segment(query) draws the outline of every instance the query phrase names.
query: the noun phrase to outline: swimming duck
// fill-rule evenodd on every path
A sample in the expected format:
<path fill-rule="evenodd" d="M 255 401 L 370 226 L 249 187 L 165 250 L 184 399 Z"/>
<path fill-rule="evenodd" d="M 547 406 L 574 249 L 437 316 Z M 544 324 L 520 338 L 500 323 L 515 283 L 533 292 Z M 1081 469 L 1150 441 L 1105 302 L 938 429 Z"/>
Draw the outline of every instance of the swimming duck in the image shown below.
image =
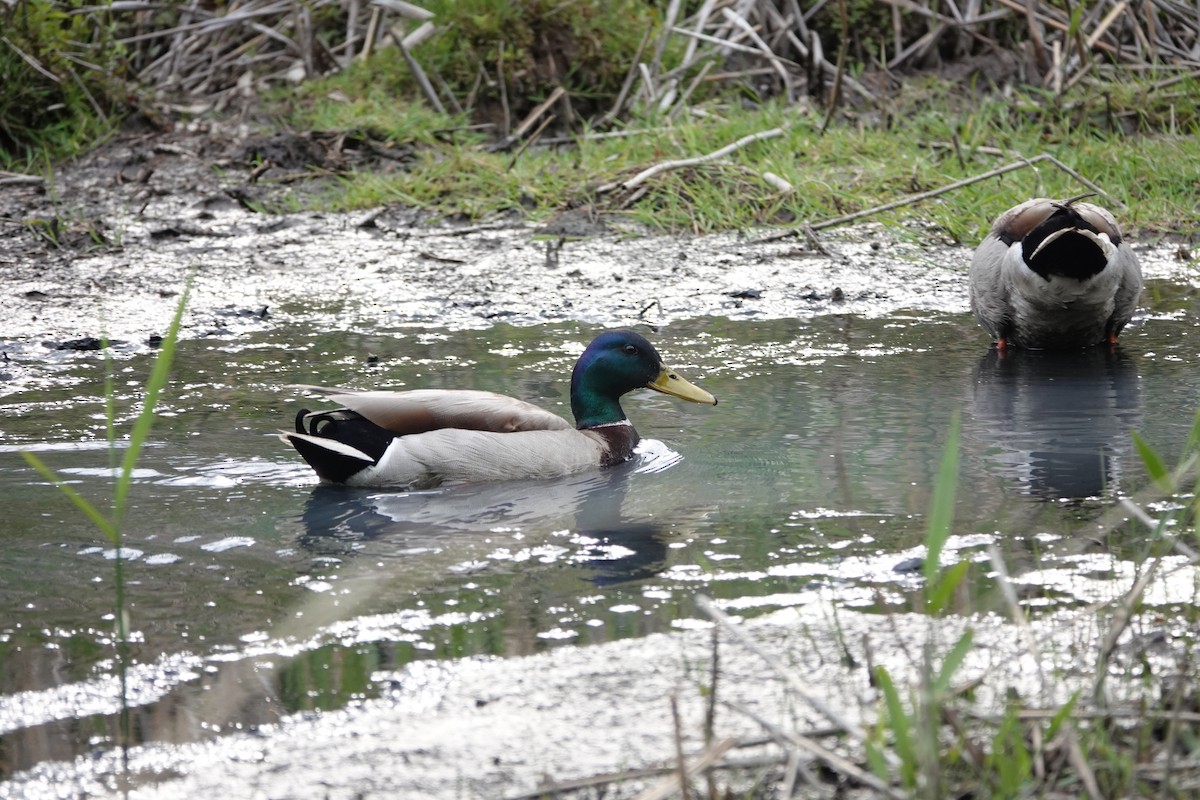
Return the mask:
<path fill-rule="evenodd" d="M 441 484 L 525 478 L 550 478 L 621 463 L 631 458 L 640 437 L 619 405 L 621 395 L 645 387 L 692 402 L 717 405 L 716 398 L 665 367 L 657 350 L 646 338 L 629 330 L 603 332 L 590 343 L 573 368 L 570 396 L 575 427 L 557 415 L 515 398 L 478 390 L 357 391 L 306 386 L 300 387 L 325 396 L 343 407 L 325 411 L 302 410 L 296 415 L 295 432 L 281 432 L 281 438 L 293 446 L 325 482 L 367 487 L 427 488 Z"/>
<path fill-rule="evenodd" d="M 1020 204 L 1001 214 L 974 254 L 969 276 L 970 306 L 984 328 L 993 336 L 1000 351 L 1011 345 L 1030 348 L 1061 349 L 1084 347 L 1106 342 L 1114 345 L 1118 335 L 1133 315 L 1143 283 L 1138 259 L 1125 241 L 1112 214 L 1102 207 L 1073 198 L 1065 201 L 1037 198 Z"/>

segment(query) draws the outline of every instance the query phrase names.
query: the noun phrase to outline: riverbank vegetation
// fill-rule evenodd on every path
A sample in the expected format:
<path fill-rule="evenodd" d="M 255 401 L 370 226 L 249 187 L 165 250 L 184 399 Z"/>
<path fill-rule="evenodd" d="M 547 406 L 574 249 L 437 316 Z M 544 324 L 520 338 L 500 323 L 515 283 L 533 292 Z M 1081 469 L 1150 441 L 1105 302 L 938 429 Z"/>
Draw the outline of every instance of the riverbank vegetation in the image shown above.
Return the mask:
<path fill-rule="evenodd" d="M 1193 146 L 1200 121 L 1200 69 L 1188 58 L 1200 35 L 1182 7 L 1155 3 L 1146 14 L 1121 1 L 1070 8 L 993 0 L 961 8 L 901 0 L 804 3 L 777 1 L 558 3 L 545 0 L 402 3 L 245 1 L 209 8 L 126 3 L 97 15 L 81 3 L 19 3 L 1 10 L 0 69 L 8 85 L 21 87 L 0 102 L 0 150 L 6 170 L 37 173 L 126 125 L 161 130 L 208 119 L 218 129 L 241 123 L 276 134 L 267 145 L 243 149 L 261 193 L 254 201 L 262 211 L 365 209 L 395 203 L 467 219 L 512 213 L 544 221 L 567 212 L 593 220 L 618 215 L 659 229 L 703 232 L 761 226 L 825 226 L 892 203 L 883 222 L 911 215 L 916 197 L 964 182 L 951 202 L 921 203 L 918 214 L 948 241 L 972 241 L 995 213 L 1030 193 L 1064 197 L 1095 190 L 1130 229 L 1188 235 L 1200 214 L 1194 199 L 1200 149 Z M 1015 175 L 993 171 L 1039 157 L 1041 163 Z"/>

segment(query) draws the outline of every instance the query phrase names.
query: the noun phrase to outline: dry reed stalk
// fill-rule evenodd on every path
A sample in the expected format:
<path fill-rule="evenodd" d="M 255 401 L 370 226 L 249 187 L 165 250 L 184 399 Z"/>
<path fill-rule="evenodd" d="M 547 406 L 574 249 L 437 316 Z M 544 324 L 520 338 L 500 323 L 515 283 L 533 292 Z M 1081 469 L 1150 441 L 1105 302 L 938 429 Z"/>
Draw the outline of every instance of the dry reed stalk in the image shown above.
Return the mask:
<path fill-rule="evenodd" d="M 764 660 L 788 685 L 804 702 L 860 743 L 865 743 L 869 738 L 865 730 L 815 694 L 799 680 L 793 671 L 786 668 L 776 657 L 765 650 L 754 641 L 707 597 L 698 595 L 696 602 L 698 607 L 725 630 L 732 634 L 741 644 Z"/>
<path fill-rule="evenodd" d="M 402 55 L 421 91 L 432 108 L 440 114 L 445 114 L 445 109 L 424 70 L 401 39 L 394 39 L 395 43 Z"/>
<path fill-rule="evenodd" d="M 736 739 L 726 738 L 707 748 L 685 770 L 681 764 L 671 770 L 676 772 L 655 786 L 636 796 L 635 800 L 664 800 L 680 790 L 681 783 L 685 788 L 682 796 L 687 797 L 686 786 L 687 779 L 713 767 L 719 763 L 722 756 L 738 744 Z"/>
<path fill-rule="evenodd" d="M 661 172 L 700 164 L 718 159 L 754 142 L 781 136 L 784 132 L 784 128 L 775 128 L 742 137 L 730 144 L 704 155 L 691 158 L 662 162 L 644 170 L 628 180 L 605 184 L 597 188 L 596 192 L 602 194 L 617 188 L 632 189 Z"/>
<path fill-rule="evenodd" d="M 811 230 L 820 230 L 841 225 L 881 213 L 921 202 L 984 180 L 999 176 L 1015 170 L 1033 166 L 1037 162 L 1048 161 L 1092 191 L 1105 196 L 1112 204 L 1120 209 L 1125 209 L 1124 204 L 1084 177 L 1049 154 L 1045 153 L 1003 166 L 975 176 L 958 181 L 936 189 L 912 195 L 884 204 L 850 214 L 811 224 Z M 757 240 L 758 243 L 774 241 L 796 235 L 797 230 L 793 230 Z"/>
<path fill-rule="evenodd" d="M 347 68 L 355 60 L 386 46 L 394 20 L 415 20 L 422 24 L 409 33 L 392 32 L 417 77 L 424 71 L 411 57 L 414 46 L 434 31 L 431 11 L 406 0 L 246 0 L 210 7 L 196 0 L 175 4 L 132 0 L 113 0 L 103 10 L 121 26 L 115 39 L 129 49 L 132 68 L 140 81 L 167 90 L 196 107 L 218 107 L 255 93 L 260 85 L 297 79 L 301 68 L 305 78 Z M 991 25 L 1004 17 L 1023 20 L 1025 45 L 1036 62 L 1036 79 L 1064 94 L 1103 70 L 1107 76 L 1113 68 L 1198 68 L 1200 30 L 1194 4 L 1172 0 L 1106 0 L 1084 5 L 1080 13 L 1038 0 L 884 0 L 891 13 L 884 70 L 916 69 L 932 48 L 953 46 L 953 58 L 1008 45 L 991 39 Z M 836 82 L 857 100 L 886 108 L 886 96 L 852 79 L 850 65 L 831 63 L 813 21 L 829 26 L 829 0 L 820 0 L 802 9 L 799 0 L 705 0 L 694 14 L 684 19 L 681 0 L 666 3 L 663 26 L 647 32 L 613 106 L 594 124 L 605 127 L 627 114 L 634 82 L 641 78 L 644 105 L 674 118 L 683 113 L 696 89 L 706 82 L 756 79 L 768 73 L 789 102 L 804 93 L 818 97 Z M 438 75 L 414 78 L 430 108 L 442 109 L 442 97 L 461 107 Z M 73 80 L 66 70 L 52 70 L 14 47 L 20 58 L 53 81 Z M 507 120 L 509 102 L 502 56 L 494 70 Z M 668 63 L 671 37 L 682 37 L 686 45 L 677 63 Z M 68 55 L 77 70 L 96 69 L 82 52 Z M 467 95 L 466 110 L 472 110 L 480 82 Z M 566 106 L 559 122 L 573 125 L 573 114 Z M 99 7 L 72 8 L 71 14 L 93 13 Z M 840 47 L 859 34 L 851 31 L 840 36 Z"/>
<path fill-rule="evenodd" d="M 1009 607 L 1010 616 L 1022 634 L 1030 657 L 1036 666 L 1042 686 L 1043 701 L 1049 701 L 1049 684 L 1042 666 L 1042 656 L 1035 637 L 1025 615 L 1021 610 L 1009 579 L 1007 570 L 998 548 L 993 542 L 988 548 L 990 560 L 999 577 L 999 584 L 1004 598 Z M 1073 720 L 1067 720 L 1061 729 L 1060 736 L 1066 744 L 1068 759 L 1080 780 L 1090 800 L 1101 800 L 1104 796 L 1099 787 L 1093 771 L 1079 744 Z M 1040 755 L 1041 751 L 1040 746 L 1036 751 Z"/>
<path fill-rule="evenodd" d="M 759 715 L 736 703 L 725 702 L 724 705 L 752 719 L 768 730 L 772 731 L 795 748 L 821 761 L 833 770 L 850 778 L 891 800 L 904 800 L 905 795 L 897 791 L 873 774 L 863 769 L 845 757 L 804 735 L 784 730 L 773 725 Z"/>

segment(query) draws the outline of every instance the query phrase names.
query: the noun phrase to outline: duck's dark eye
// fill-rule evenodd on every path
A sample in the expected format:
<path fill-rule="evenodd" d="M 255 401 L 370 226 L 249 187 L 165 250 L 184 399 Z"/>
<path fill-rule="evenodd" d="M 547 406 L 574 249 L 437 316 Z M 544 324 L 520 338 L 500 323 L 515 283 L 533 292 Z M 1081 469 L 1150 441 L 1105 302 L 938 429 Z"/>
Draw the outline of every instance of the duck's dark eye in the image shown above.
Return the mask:
<path fill-rule="evenodd" d="M 631 344 L 627 344 L 622 347 L 624 353 L 631 355 L 635 355 L 638 351 L 636 346 Z"/>

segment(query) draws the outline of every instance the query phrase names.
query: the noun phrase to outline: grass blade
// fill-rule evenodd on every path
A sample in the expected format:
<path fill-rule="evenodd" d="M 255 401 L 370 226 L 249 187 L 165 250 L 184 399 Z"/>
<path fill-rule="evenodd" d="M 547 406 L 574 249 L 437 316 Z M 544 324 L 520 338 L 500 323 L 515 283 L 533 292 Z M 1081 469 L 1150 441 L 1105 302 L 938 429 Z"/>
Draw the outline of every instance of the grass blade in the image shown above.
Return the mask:
<path fill-rule="evenodd" d="M 1046 737 L 1048 740 L 1057 737 L 1064 723 L 1069 722 L 1074 709 L 1080 696 L 1080 691 L 1078 690 L 1071 695 L 1067 703 L 1053 715 L 1048 728 Z"/>
<path fill-rule="evenodd" d="M 943 659 L 941 668 L 931 688 L 936 696 L 943 696 L 948 690 L 953 676 L 961 666 L 973 643 L 973 631 L 968 628 Z"/>
<path fill-rule="evenodd" d="M 916 776 L 916 760 L 912 737 L 910 720 L 903 707 L 898 693 L 890 675 L 884 667 L 878 666 L 875 671 L 876 684 L 884 695 L 888 713 L 889 724 L 893 735 L 895 752 L 900 758 L 904 785 L 910 787 L 914 785 Z"/>
<path fill-rule="evenodd" d="M 924 563 L 924 575 L 927 587 L 932 586 L 939 569 L 940 557 L 945 544 L 951 533 L 959 458 L 960 426 L 959 415 L 954 413 L 933 492 L 926 542 L 926 555 Z"/>
<path fill-rule="evenodd" d="M 1198 411 L 1194 417 L 1193 424 L 1183 451 L 1185 456 L 1188 454 L 1200 449 L 1200 411 Z"/>
<path fill-rule="evenodd" d="M 1174 482 L 1170 476 L 1170 472 L 1159 454 L 1154 450 L 1150 444 L 1134 430 L 1131 434 L 1136 449 L 1146 468 L 1149 476 L 1156 485 L 1165 492 L 1174 492 Z"/>
<path fill-rule="evenodd" d="M 970 561 L 961 561 L 950 567 L 934 581 L 933 585 L 926 588 L 926 612 L 930 614 L 938 614 L 947 607 L 951 598 L 964 579 L 970 567 Z"/>
<path fill-rule="evenodd" d="M 42 461 L 35 453 L 28 451 L 21 451 L 22 457 L 45 478 L 54 485 L 90 520 L 99 528 L 114 545 L 119 545 L 119 534 L 112 522 L 106 517 L 89 501 L 64 482 L 56 472 Z"/>
<path fill-rule="evenodd" d="M 136 420 L 122 461 L 113 499 L 113 522 L 119 528 L 134 469 L 154 421 L 158 399 L 168 379 L 183 315 L 190 293 L 192 279 L 189 275 L 166 335 L 162 340 L 161 347 L 146 385 L 143 407 Z"/>

